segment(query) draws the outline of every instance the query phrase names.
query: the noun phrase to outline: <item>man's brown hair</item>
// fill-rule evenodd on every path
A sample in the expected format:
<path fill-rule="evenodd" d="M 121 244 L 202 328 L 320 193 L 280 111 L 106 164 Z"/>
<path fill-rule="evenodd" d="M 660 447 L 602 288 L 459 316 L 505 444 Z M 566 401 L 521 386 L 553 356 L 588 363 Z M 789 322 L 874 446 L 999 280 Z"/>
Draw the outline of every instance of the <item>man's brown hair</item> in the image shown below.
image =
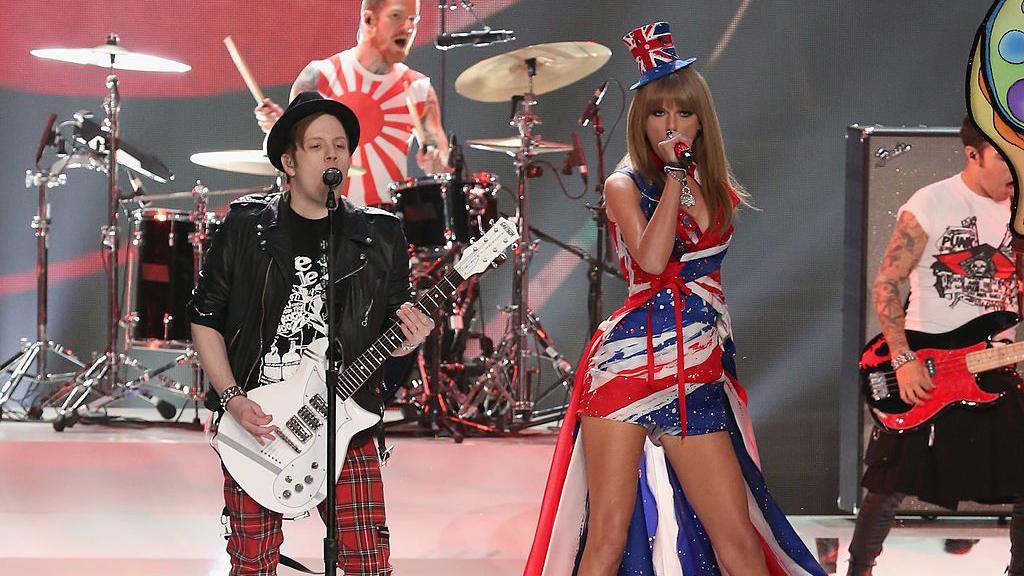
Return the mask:
<path fill-rule="evenodd" d="M 375 13 L 380 10 L 380 9 L 386 0 L 362 0 L 361 8 L 360 13 L 364 12 L 368 10 Z"/>
<path fill-rule="evenodd" d="M 964 118 L 959 134 L 962 143 L 965 147 L 969 146 L 980 152 L 985 146 L 989 144 L 979 132 L 971 121 L 970 116 Z"/>
<path fill-rule="evenodd" d="M 283 152 L 291 157 L 293 170 L 295 165 L 296 151 L 303 141 L 306 131 L 314 120 L 326 113 L 322 112 L 317 114 L 312 114 L 299 120 L 293 125 L 289 131 L 287 144 Z M 286 181 L 290 181 L 290 176 L 286 173 Z"/>

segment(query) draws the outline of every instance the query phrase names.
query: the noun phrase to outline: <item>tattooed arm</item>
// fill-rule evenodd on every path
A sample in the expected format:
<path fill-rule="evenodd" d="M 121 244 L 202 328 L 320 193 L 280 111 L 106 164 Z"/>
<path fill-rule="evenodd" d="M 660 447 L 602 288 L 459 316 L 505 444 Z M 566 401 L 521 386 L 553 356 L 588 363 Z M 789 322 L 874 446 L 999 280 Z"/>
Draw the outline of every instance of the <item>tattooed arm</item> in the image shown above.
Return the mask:
<path fill-rule="evenodd" d="M 874 282 L 873 299 L 883 335 L 888 343 L 891 355 L 896 356 L 905 352 L 909 349 L 905 332 L 905 314 L 900 295 L 900 287 L 920 260 L 929 237 L 912 213 L 904 211 L 900 216 Z M 901 397 L 905 402 L 918 404 L 931 397 L 928 393 L 933 386 L 921 362 L 912 360 L 896 371 Z"/>
<path fill-rule="evenodd" d="M 320 61 L 311 61 L 299 74 L 293 84 L 290 91 L 289 102 L 295 98 L 300 93 L 306 91 L 317 91 L 317 87 L 319 72 L 317 66 Z"/>
<path fill-rule="evenodd" d="M 434 89 L 430 86 L 423 113 L 420 120 L 424 130 L 425 142 L 419 143 L 421 147 L 417 152 L 416 161 L 420 168 L 426 173 L 435 173 L 449 170 L 447 166 L 449 153 L 448 144 L 444 129 L 441 122 L 439 103 Z M 432 146 L 427 152 L 422 149 L 426 146 Z"/>

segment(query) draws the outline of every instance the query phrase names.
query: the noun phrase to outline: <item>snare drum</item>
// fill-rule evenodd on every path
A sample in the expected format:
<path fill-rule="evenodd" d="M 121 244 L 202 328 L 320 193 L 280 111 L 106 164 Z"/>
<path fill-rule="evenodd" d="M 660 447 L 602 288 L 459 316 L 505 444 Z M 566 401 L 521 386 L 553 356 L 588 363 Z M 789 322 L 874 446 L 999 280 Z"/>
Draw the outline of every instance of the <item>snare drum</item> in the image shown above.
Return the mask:
<path fill-rule="evenodd" d="M 396 213 L 403 222 L 407 239 L 413 247 L 428 249 L 455 243 L 467 244 L 482 236 L 491 227 L 498 217 L 497 192 L 500 188 L 495 175 L 485 172 L 474 173 L 466 182 L 457 181 L 450 173 L 434 174 L 393 183 L 389 187 L 395 202 Z"/>
<path fill-rule="evenodd" d="M 196 225 L 189 211 L 159 209 L 144 209 L 133 213 L 131 249 L 128 256 L 128 289 L 126 295 L 132 312 L 129 316 L 131 322 L 130 337 L 133 344 L 150 347 L 182 348 L 188 346 L 191 340 L 186 308 L 195 282 L 195 252 L 192 245 L 195 240 Z M 213 213 L 207 213 L 205 247 L 209 247 L 209 242 L 220 222 Z"/>

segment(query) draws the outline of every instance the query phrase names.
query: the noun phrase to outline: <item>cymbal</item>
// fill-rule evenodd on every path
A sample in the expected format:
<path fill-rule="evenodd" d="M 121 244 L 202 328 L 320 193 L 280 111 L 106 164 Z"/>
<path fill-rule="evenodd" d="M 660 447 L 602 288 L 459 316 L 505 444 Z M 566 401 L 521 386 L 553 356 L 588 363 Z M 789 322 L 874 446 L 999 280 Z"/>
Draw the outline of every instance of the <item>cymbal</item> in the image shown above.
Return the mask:
<path fill-rule="evenodd" d="M 259 149 L 251 150 L 231 150 L 197 153 L 190 156 L 190 161 L 198 165 L 231 172 L 263 176 L 276 176 L 278 172 L 268 159 L 263 150 Z M 357 166 L 350 166 L 348 176 L 359 176 L 365 173 L 365 169 Z"/>
<path fill-rule="evenodd" d="M 507 138 L 479 139 L 471 139 L 466 141 L 468 145 L 472 148 L 480 150 L 504 153 L 514 157 L 519 151 L 521 147 L 521 139 L 516 137 L 509 137 Z M 531 148 L 533 154 L 538 154 L 568 152 L 574 150 L 572 145 L 557 142 L 542 140 L 538 140 L 535 145 Z"/>
<path fill-rule="evenodd" d="M 574 83 L 599 69 L 610 59 L 611 51 L 603 45 L 588 41 L 573 41 L 533 45 L 488 58 L 473 65 L 459 75 L 455 82 L 456 91 L 467 98 L 484 102 L 506 102 L 514 96 L 529 92 L 529 78 L 527 72 L 527 60 L 536 59 L 536 75 L 533 81 L 533 94 L 538 95 L 550 92 Z"/>
<path fill-rule="evenodd" d="M 114 43 L 108 43 L 89 48 L 61 48 L 37 49 L 29 51 L 33 56 L 70 63 L 92 65 L 105 68 L 111 68 L 123 70 L 161 72 L 186 72 L 191 70 L 191 66 L 174 60 L 131 51 L 117 45 L 115 39 Z"/>

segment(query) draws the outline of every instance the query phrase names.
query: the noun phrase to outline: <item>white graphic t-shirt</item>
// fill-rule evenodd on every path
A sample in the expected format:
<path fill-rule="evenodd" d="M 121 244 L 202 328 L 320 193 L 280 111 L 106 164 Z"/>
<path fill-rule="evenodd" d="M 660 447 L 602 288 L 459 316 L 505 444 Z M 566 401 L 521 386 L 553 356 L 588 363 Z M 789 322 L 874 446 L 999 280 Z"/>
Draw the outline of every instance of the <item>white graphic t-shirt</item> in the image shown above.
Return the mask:
<path fill-rule="evenodd" d="M 996 311 L 1016 311 L 1016 301 L 1014 263 L 1010 246 L 1011 236 L 1008 225 L 1010 218 L 1010 201 L 996 202 L 971 191 L 959 174 L 918 190 L 900 210 L 910 212 L 928 235 L 928 242 L 918 264 L 910 275 L 911 295 L 906 316 L 906 328 L 931 333 L 948 332 L 986 313 Z"/>
<path fill-rule="evenodd" d="M 294 213 L 289 207 L 282 205 L 282 217 L 290 219 L 289 228 L 292 232 L 292 241 L 294 260 L 294 273 L 291 291 L 277 328 L 275 339 L 265 346 L 261 363 L 260 385 L 279 382 L 291 376 L 298 367 L 304 351 L 314 340 L 327 337 L 325 285 L 326 261 L 324 246 L 327 229 L 327 219 L 309 220 Z"/>

